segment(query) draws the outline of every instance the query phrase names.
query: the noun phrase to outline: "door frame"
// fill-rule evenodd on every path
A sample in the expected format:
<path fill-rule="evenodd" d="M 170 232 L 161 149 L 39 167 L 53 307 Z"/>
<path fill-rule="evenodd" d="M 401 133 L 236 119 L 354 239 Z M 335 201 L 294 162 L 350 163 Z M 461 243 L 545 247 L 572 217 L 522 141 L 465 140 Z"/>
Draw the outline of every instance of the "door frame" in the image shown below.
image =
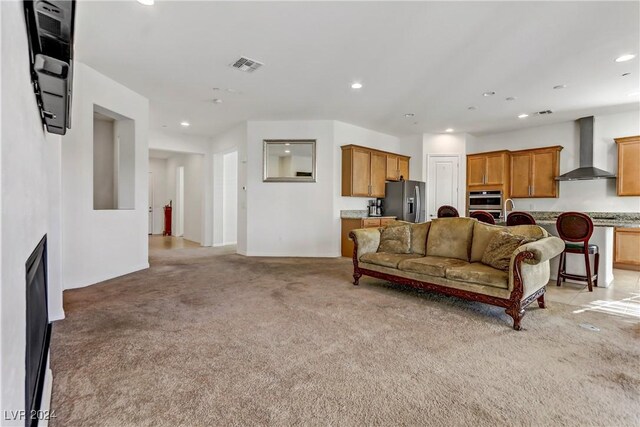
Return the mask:
<path fill-rule="evenodd" d="M 431 220 L 429 210 L 431 199 L 431 193 L 429 190 L 430 185 L 429 178 L 429 166 L 431 158 L 448 157 L 454 157 L 458 159 L 457 189 L 457 209 L 464 214 L 466 207 L 463 199 L 466 197 L 466 187 L 462 197 L 461 198 L 460 186 L 461 186 L 460 182 L 465 180 L 461 176 L 461 166 L 463 158 L 463 154 L 457 153 L 441 153 L 433 154 L 427 153 L 425 157 L 424 178 L 426 185 L 425 194 L 426 192 L 426 199 L 425 220 L 429 221 Z"/>

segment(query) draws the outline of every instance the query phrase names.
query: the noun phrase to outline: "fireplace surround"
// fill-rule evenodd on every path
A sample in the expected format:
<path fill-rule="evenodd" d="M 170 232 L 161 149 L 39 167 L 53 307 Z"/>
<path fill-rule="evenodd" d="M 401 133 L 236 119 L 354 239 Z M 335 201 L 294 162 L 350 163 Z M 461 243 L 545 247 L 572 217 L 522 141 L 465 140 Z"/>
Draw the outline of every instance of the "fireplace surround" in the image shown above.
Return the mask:
<path fill-rule="evenodd" d="M 25 425 L 29 427 L 38 426 L 38 415 L 41 405 L 51 332 L 51 327 L 48 314 L 47 281 L 47 236 L 45 235 L 38 244 L 26 262 L 26 354 L 25 361 L 26 365 L 25 386 L 25 408 L 26 412 Z"/>

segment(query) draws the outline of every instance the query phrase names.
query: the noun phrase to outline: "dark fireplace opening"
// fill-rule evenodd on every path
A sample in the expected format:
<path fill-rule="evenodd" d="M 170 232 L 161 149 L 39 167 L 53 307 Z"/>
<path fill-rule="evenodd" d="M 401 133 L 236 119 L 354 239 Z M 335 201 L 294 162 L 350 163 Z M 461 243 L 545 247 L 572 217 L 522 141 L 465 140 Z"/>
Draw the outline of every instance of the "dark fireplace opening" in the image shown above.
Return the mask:
<path fill-rule="evenodd" d="M 37 414 L 40 409 L 42 398 L 51 330 L 48 314 L 47 281 L 47 238 L 45 234 L 26 262 L 26 381 L 25 388 L 26 410 L 25 425 L 29 427 L 37 426 L 38 422 Z"/>

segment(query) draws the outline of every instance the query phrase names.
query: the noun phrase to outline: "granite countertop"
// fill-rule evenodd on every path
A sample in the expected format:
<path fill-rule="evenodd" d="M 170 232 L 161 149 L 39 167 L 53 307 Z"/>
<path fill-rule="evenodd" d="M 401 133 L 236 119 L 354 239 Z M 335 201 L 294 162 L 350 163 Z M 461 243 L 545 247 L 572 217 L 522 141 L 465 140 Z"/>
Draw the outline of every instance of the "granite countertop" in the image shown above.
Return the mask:
<path fill-rule="evenodd" d="M 368 210 L 341 210 L 341 219 L 351 219 L 372 218 L 376 219 L 381 218 L 397 218 L 394 216 L 368 216 Z"/>
<path fill-rule="evenodd" d="M 616 212 L 584 212 L 592 218 L 595 227 L 613 227 L 636 228 L 640 228 L 640 213 Z M 563 212 L 543 211 L 531 211 L 530 214 L 536 219 L 536 223 L 540 225 L 555 225 L 557 217 Z"/>

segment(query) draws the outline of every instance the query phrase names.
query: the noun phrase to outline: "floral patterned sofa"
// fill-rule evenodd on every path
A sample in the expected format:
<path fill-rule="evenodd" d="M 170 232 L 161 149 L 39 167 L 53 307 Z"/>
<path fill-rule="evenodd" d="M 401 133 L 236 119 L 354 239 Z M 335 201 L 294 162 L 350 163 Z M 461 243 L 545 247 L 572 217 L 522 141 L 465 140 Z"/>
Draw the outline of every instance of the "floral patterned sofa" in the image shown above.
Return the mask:
<path fill-rule="evenodd" d="M 353 256 L 354 272 L 354 285 L 358 285 L 362 275 L 384 279 L 392 282 L 507 308 L 506 313 L 513 318 L 513 329 L 520 330 L 525 307 L 536 300 L 541 308 L 545 307 L 544 297 L 545 287 L 550 277 L 549 260 L 562 252 L 565 243 L 560 239 L 550 235 L 541 227 L 534 225 L 507 227 L 486 224 L 470 218 L 441 218 L 428 222 L 416 224 L 397 221 L 382 228 L 356 229 L 349 234 L 355 244 Z"/>

